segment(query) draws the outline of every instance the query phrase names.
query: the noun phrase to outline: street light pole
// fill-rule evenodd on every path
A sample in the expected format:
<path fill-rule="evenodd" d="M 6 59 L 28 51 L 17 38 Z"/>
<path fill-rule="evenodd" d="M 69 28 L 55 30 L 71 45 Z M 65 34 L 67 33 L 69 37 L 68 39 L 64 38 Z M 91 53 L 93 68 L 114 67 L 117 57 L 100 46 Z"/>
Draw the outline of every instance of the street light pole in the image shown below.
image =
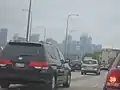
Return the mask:
<path fill-rule="evenodd" d="M 68 26 L 69 22 L 69 18 L 70 16 L 69 14 L 67 18 L 67 22 L 66 33 L 65 42 L 65 46 L 64 51 L 65 49 L 64 54 L 65 59 L 67 55 L 66 56 L 67 48 L 67 44 L 68 32 L 68 28 L 69 24 Z"/>
<path fill-rule="evenodd" d="M 26 39 L 27 43 L 29 40 L 29 34 L 30 22 L 31 10 L 31 6 L 32 0 L 30 0 L 29 5 L 29 6 L 28 19 L 27 28 Z"/>
<path fill-rule="evenodd" d="M 30 26 L 29 37 L 29 41 L 31 37 L 32 27 L 32 11 L 29 13 L 31 13 L 30 18 Z M 28 12 L 30 10 L 26 9 L 22 9 L 22 11 L 27 11 Z"/>
<path fill-rule="evenodd" d="M 46 41 L 46 28 L 44 28 L 44 41 Z"/>
<path fill-rule="evenodd" d="M 29 38 L 29 40 L 30 40 L 32 32 L 32 11 L 30 12 L 31 14 L 30 26 Z"/>
<path fill-rule="evenodd" d="M 67 18 L 67 22 L 66 33 L 65 44 L 65 49 L 64 47 L 65 52 L 64 53 L 65 59 L 67 55 L 66 56 L 67 52 L 67 48 L 68 40 L 68 36 L 69 24 L 69 20 L 71 16 L 80 16 L 77 14 L 69 14 Z"/>

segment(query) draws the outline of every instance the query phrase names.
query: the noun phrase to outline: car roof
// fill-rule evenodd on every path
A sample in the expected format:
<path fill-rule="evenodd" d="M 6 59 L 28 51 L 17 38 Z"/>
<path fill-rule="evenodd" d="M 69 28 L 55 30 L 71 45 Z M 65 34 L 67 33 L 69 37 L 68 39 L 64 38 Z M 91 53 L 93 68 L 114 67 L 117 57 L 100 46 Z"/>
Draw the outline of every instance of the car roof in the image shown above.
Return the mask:
<path fill-rule="evenodd" d="M 48 45 L 53 45 L 51 43 L 42 41 L 36 42 L 28 42 L 24 41 L 26 42 L 22 41 L 19 42 L 15 41 L 11 41 L 7 44 L 12 44 L 10 45 L 15 44 L 23 44 L 36 45 L 43 45 L 47 44 Z"/>
<path fill-rule="evenodd" d="M 86 61 L 90 60 L 95 61 L 99 61 L 96 59 L 83 59 Z"/>

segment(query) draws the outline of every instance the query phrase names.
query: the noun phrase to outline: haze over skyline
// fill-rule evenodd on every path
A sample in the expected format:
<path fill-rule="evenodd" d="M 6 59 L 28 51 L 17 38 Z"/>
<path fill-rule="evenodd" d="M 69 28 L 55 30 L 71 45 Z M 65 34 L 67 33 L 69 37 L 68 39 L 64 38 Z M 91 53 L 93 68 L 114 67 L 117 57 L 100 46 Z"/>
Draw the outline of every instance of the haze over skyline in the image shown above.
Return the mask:
<path fill-rule="evenodd" d="M 33 33 L 40 33 L 41 35 L 42 40 L 44 35 L 44 30 L 41 28 L 35 28 L 39 26 L 43 26 L 47 28 L 47 37 L 50 37 L 60 42 L 65 38 L 66 23 L 67 15 L 71 13 L 80 14 L 80 16 L 78 17 L 71 17 L 69 23 L 69 30 L 75 30 L 77 31 L 70 34 L 72 35 L 74 40 L 78 40 L 80 39 L 80 35 L 85 32 L 92 37 L 93 41 L 93 43 L 100 44 L 101 44 L 105 47 L 109 47 L 120 48 L 120 41 L 119 43 L 120 34 L 119 36 L 120 30 L 120 4 L 119 6 L 120 0 L 32 0 L 33 29 Z M 12 39 L 12 36 L 16 33 L 20 33 L 20 35 L 24 36 L 26 35 L 27 15 L 28 12 L 22 11 L 22 9 L 27 9 L 29 0 L 0 0 L 0 12 L 1 10 L 0 19 L 0 28 L 4 28 L 4 27 L 8 28 L 9 32 L 8 35 L 8 39 Z"/>

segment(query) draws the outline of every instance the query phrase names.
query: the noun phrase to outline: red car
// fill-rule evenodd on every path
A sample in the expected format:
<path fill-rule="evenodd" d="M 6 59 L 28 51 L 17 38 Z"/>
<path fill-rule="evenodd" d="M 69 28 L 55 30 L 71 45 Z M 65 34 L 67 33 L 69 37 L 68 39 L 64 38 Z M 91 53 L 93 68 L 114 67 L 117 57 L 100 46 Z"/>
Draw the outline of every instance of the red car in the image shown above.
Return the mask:
<path fill-rule="evenodd" d="M 107 75 L 106 79 L 103 90 L 120 90 L 120 53 L 115 60 L 112 66 Z"/>

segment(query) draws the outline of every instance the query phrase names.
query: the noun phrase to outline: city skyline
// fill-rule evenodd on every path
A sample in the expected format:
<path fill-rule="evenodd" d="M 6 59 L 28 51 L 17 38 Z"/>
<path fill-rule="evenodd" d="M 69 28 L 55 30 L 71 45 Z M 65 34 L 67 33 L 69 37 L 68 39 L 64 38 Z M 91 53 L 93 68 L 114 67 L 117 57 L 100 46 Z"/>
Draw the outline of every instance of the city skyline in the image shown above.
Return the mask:
<path fill-rule="evenodd" d="M 48 1 L 44 0 L 32 0 L 32 6 L 33 26 L 33 32 L 36 33 L 41 33 L 41 38 L 43 38 L 44 33 L 43 29 L 38 28 L 36 29 L 34 28 L 38 26 L 42 26 L 46 27 L 47 33 L 47 37 L 50 37 L 56 39 L 57 41 L 61 41 L 64 39 L 66 27 L 66 20 L 68 15 L 72 13 L 78 14 L 81 16 L 77 17 L 71 17 L 69 21 L 69 31 L 72 30 L 76 30 L 76 32 L 72 33 L 73 39 L 75 40 L 79 40 L 80 34 L 82 34 L 82 32 L 86 32 L 91 36 L 93 37 L 93 42 L 98 44 L 99 43 L 103 44 L 104 47 L 108 46 L 116 48 L 120 48 L 120 42 L 118 42 L 120 37 L 119 34 L 120 26 L 119 28 L 120 22 L 120 12 L 119 8 L 120 8 L 119 4 L 120 2 L 119 0 L 115 0 L 113 4 L 113 0 L 66 0 L 59 0 L 61 1 L 52 0 Z M 0 23 L 1 27 L 0 28 L 5 27 L 9 29 L 8 36 L 9 39 L 11 39 L 14 33 L 18 33 L 22 36 L 24 36 L 26 35 L 27 15 L 28 12 L 22 12 L 22 9 L 28 9 L 28 1 L 30 0 L 1 0 L 0 3 L 0 9 L 1 13 L 0 18 Z M 115 35 L 112 34 L 114 33 Z M 54 36 L 53 34 L 54 32 Z"/>

